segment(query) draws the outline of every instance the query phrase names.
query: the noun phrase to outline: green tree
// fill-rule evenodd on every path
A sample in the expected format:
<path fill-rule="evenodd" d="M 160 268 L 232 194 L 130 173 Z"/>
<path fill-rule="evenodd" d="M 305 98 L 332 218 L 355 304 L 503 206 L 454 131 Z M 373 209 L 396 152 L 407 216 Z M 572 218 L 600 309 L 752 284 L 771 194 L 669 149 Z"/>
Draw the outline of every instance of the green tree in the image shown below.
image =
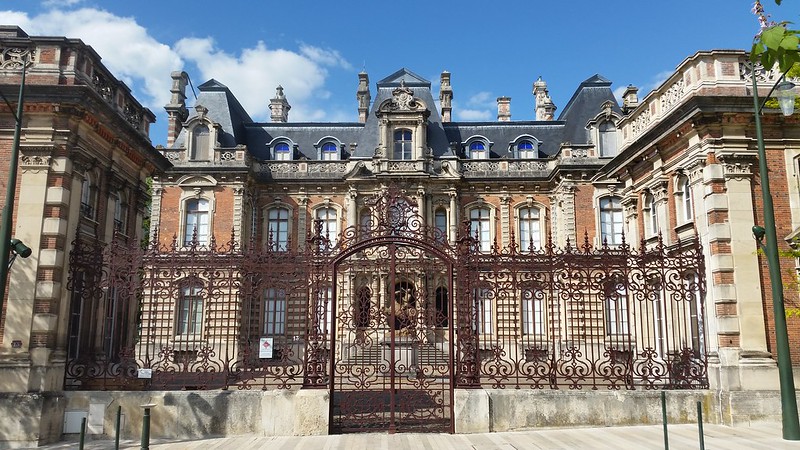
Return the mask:
<path fill-rule="evenodd" d="M 760 0 L 755 0 L 752 11 L 758 18 L 761 30 L 755 37 L 750 56 L 752 62 L 760 62 L 764 68 L 772 68 L 777 64 L 782 73 L 788 72 L 794 64 L 800 63 L 800 52 L 798 48 L 800 44 L 800 31 L 789 28 L 791 21 L 775 22 L 770 19 L 770 15 L 766 14 Z M 783 0 L 775 0 L 776 5 L 780 5 Z"/>

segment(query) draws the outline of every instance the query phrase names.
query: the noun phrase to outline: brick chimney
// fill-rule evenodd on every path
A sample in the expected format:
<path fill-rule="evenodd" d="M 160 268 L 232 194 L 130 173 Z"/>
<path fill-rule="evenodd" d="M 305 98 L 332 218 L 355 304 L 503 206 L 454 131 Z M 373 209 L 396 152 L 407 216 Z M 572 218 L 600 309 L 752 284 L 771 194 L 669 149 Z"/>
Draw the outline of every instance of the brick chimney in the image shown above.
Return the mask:
<path fill-rule="evenodd" d="M 637 107 L 639 102 L 638 99 L 638 88 L 632 85 L 628 85 L 625 90 L 622 96 L 623 104 L 622 108 L 624 113 L 627 114 Z"/>
<path fill-rule="evenodd" d="M 540 76 L 533 85 L 533 94 L 535 98 L 535 106 L 536 120 L 543 121 L 554 120 L 554 114 L 557 109 L 550 97 L 547 89 L 547 85 Z"/>
<path fill-rule="evenodd" d="M 276 96 L 270 100 L 269 108 L 271 112 L 271 122 L 277 122 L 284 123 L 288 121 L 288 113 L 291 107 L 284 94 L 282 86 L 278 85 L 276 89 Z"/>
<path fill-rule="evenodd" d="M 451 118 L 453 93 L 450 83 L 450 73 L 447 71 L 442 71 L 440 79 L 440 93 L 439 97 L 441 106 L 441 112 L 442 122 L 450 122 Z"/>
<path fill-rule="evenodd" d="M 189 77 L 187 73 L 183 71 L 175 71 L 171 73 L 172 82 L 170 103 L 165 106 L 168 117 L 167 141 L 166 145 L 169 149 L 173 145 L 183 127 L 183 124 L 188 117 L 188 110 L 186 107 L 186 87 L 188 83 Z"/>
<path fill-rule="evenodd" d="M 511 97 L 507 97 L 503 96 L 497 98 L 497 120 L 504 122 L 511 120 L 511 116 L 510 107 Z"/>
<path fill-rule="evenodd" d="M 364 123 L 366 122 L 370 104 L 371 98 L 369 87 L 369 81 L 368 74 L 363 71 L 358 74 L 359 80 L 357 94 L 358 106 L 359 122 Z"/>

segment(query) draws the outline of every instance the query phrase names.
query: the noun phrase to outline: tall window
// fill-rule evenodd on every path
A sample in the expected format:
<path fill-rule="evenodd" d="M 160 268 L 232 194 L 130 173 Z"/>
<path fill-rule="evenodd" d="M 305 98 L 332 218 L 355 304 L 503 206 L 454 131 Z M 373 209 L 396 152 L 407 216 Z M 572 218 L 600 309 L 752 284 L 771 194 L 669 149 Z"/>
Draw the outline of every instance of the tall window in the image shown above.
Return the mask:
<path fill-rule="evenodd" d="M 681 192 L 680 210 L 682 211 L 683 218 L 685 222 L 689 222 L 693 220 L 693 209 L 691 189 L 689 182 L 689 178 L 685 176 L 681 176 L 678 180 L 678 186 Z"/>
<path fill-rule="evenodd" d="M 686 314 L 687 325 L 690 336 L 690 347 L 693 351 L 694 355 L 698 358 L 705 350 L 705 343 L 702 302 L 702 298 L 700 294 L 699 278 L 695 272 L 691 271 L 683 275 L 683 287 L 686 300 L 687 301 Z"/>
<path fill-rule="evenodd" d="M 330 288 L 323 288 L 318 291 L 317 316 L 319 321 L 319 325 L 321 333 L 326 334 L 330 333 L 332 331 L 333 303 L 332 304 L 333 296 L 333 289 L 329 287 Z"/>
<path fill-rule="evenodd" d="M 483 252 L 489 252 L 491 248 L 490 231 L 490 210 L 487 208 L 475 208 L 470 211 L 470 232 L 471 236 L 477 238 L 478 242 L 479 250 Z"/>
<path fill-rule="evenodd" d="M 484 143 L 479 141 L 475 141 L 477 142 L 472 142 L 469 146 L 469 159 L 487 159 L 487 155 L 486 148 Z"/>
<path fill-rule="evenodd" d="M 442 208 L 437 208 L 434 214 L 434 225 L 436 230 L 436 238 L 438 242 L 446 242 L 448 238 L 447 219 L 447 211 Z"/>
<path fill-rule="evenodd" d="M 324 143 L 321 149 L 321 160 L 339 160 L 338 147 L 333 143 Z"/>
<path fill-rule="evenodd" d="M 200 334 L 202 330 L 203 308 L 202 286 L 195 284 L 182 287 L 178 305 L 178 310 L 176 328 L 176 335 L 195 335 Z"/>
<path fill-rule="evenodd" d="M 210 151 L 209 138 L 209 128 L 204 125 L 198 125 L 193 128 L 191 132 L 191 154 L 190 159 L 195 160 L 201 160 L 205 161 L 209 160 Z"/>
<path fill-rule="evenodd" d="M 608 157 L 615 156 L 617 152 L 616 127 L 612 121 L 605 121 L 599 124 L 599 153 L 601 157 Z"/>
<path fill-rule="evenodd" d="M 114 231 L 123 234 L 126 232 L 127 210 L 127 206 L 121 193 L 116 192 L 112 194 L 114 205 Z"/>
<path fill-rule="evenodd" d="M 359 223 L 360 231 L 364 236 L 369 236 L 374 226 L 373 220 L 370 208 L 363 208 L 360 213 Z"/>
<path fill-rule="evenodd" d="M 205 199 L 191 199 L 186 201 L 185 223 L 184 236 L 184 245 L 192 244 L 196 236 L 196 243 L 200 245 L 204 245 L 208 244 L 209 236 L 209 202 Z"/>
<path fill-rule="evenodd" d="M 659 229 L 657 210 L 654 197 L 651 193 L 646 193 L 644 199 L 644 205 L 645 219 L 648 233 L 650 236 L 654 236 L 658 233 Z"/>
<path fill-rule="evenodd" d="M 543 335 L 545 330 L 544 307 L 544 302 L 541 290 L 537 289 L 524 289 L 522 292 L 522 303 L 521 307 L 522 315 L 522 334 L 529 335 L 533 334 L 538 335 Z"/>
<path fill-rule="evenodd" d="M 400 160 L 410 160 L 412 157 L 412 131 L 405 129 L 399 129 L 394 132 L 394 148 L 393 159 Z"/>
<path fill-rule="evenodd" d="M 539 208 L 527 207 L 518 209 L 519 241 L 521 251 L 530 251 L 541 248 L 541 239 L 542 235 L 541 230 L 540 212 Z"/>
<path fill-rule="evenodd" d="M 279 143 L 274 146 L 274 160 L 292 160 L 291 150 L 289 145 L 286 143 Z"/>
<path fill-rule="evenodd" d="M 645 344 L 653 348 L 658 355 L 663 357 L 665 353 L 665 334 L 664 313 L 662 303 L 661 281 L 656 277 L 647 281 L 647 286 L 645 306 L 645 312 L 649 329 L 644 332 L 650 331 L 650 337 L 651 341 Z"/>
<path fill-rule="evenodd" d="M 609 245 L 618 245 L 622 243 L 623 229 L 623 212 L 620 199 L 619 197 L 605 197 L 600 199 L 600 212 L 601 240 Z"/>
<path fill-rule="evenodd" d="M 517 144 L 517 157 L 521 159 L 531 159 L 536 158 L 536 149 L 531 141 L 527 140 L 523 140 Z"/>
<path fill-rule="evenodd" d="M 477 288 L 473 290 L 474 298 L 474 303 L 476 323 L 474 325 L 474 331 L 480 334 L 492 334 L 493 330 L 492 299 L 491 291 L 487 288 Z"/>
<path fill-rule="evenodd" d="M 286 251 L 288 246 L 289 226 L 289 211 L 285 208 L 273 208 L 268 210 L 268 225 L 266 238 L 271 250 L 278 251 Z"/>
<path fill-rule="evenodd" d="M 86 173 L 81 186 L 81 198 L 80 211 L 82 216 L 89 219 L 94 220 L 95 216 L 95 208 L 96 188 L 94 185 L 92 176 L 90 173 Z"/>
<path fill-rule="evenodd" d="M 624 278 L 620 277 L 613 277 L 605 281 L 603 288 L 605 315 L 606 334 L 610 336 L 627 335 L 629 331 L 628 304 L 627 291 Z"/>
<path fill-rule="evenodd" d="M 264 311 L 263 333 L 266 335 L 283 335 L 285 331 L 286 311 L 287 307 L 286 302 L 286 293 L 284 289 L 270 288 L 264 289 L 263 298 L 264 306 L 263 313 Z"/>
<path fill-rule="evenodd" d="M 327 238 L 330 242 L 330 246 L 335 246 L 337 242 L 338 232 L 338 223 L 336 210 L 327 206 L 326 208 L 321 208 L 316 211 L 316 218 L 322 221 L 322 236 Z"/>

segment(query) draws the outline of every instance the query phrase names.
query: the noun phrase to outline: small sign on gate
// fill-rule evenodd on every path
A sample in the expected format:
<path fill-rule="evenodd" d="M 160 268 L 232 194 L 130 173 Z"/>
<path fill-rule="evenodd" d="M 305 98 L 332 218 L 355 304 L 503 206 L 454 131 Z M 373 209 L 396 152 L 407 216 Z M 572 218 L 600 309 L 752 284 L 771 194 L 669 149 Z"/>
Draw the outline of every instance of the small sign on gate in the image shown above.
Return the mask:
<path fill-rule="evenodd" d="M 151 379 L 152 377 L 152 369 L 146 368 L 139 368 L 137 374 L 139 379 Z"/>
<path fill-rule="evenodd" d="M 269 337 L 260 337 L 259 354 L 259 358 L 264 359 L 269 359 L 273 358 L 273 338 Z"/>

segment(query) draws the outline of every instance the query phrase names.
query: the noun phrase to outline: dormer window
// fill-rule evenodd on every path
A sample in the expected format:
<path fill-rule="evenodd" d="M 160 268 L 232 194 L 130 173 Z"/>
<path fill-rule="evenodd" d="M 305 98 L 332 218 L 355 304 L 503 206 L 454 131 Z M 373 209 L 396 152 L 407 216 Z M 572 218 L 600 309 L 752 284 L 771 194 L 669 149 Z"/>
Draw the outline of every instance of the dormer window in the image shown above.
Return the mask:
<path fill-rule="evenodd" d="M 468 155 L 469 159 L 487 159 L 487 154 L 486 147 L 484 143 L 479 141 L 474 141 L 469 146 L 469 151 Z"/>
<path fill-rule="evenodd" d="M 210 142 L 209 135 L 210 137 L 209 128 L 205 125 L 196 125 L 191 132 L 191 137 L 190 160 L 207 161 L 210 159 L 210 150 L 209 146 Z"/>
<path fill-rule="evenodd" d="M 533 159 L 537 157 L 537 151 L 536 147 L 531 141 L 527 140 L 522 140 L 517 145 L 517 158 L 524 159 Z"/>
<path fill-rule="evenodd" d="M 412 131 L 405 129 L 399 129 L 394 132 L 394 146 L 393 159 L 398 160 L 408 160 L 412 159 Z"/>
<path fill-rule="evenodd" d="M 285 161 L 292 160 L 291 147 L 286 143 L 279 143 L 274 146 L 274 160 L 280 160 Z"/>
<path fill-rule="evenodd" d="M 599 137 L 598 141 L 600 157 L 614 157 L 617 153 L 617 141 L 616 137 L 617 129 L 613 121 L 609 120 L 600 123 L 598 126 L 598 131 Z"/>
<path fill-rule="evenodd" d="M 334 160 L 340 160 L 339 153 L 339 147 L 333 143 L 329 142 L 324 144 L 323 144 L 320 150 L 320 159 L 329 161 Z"/>

